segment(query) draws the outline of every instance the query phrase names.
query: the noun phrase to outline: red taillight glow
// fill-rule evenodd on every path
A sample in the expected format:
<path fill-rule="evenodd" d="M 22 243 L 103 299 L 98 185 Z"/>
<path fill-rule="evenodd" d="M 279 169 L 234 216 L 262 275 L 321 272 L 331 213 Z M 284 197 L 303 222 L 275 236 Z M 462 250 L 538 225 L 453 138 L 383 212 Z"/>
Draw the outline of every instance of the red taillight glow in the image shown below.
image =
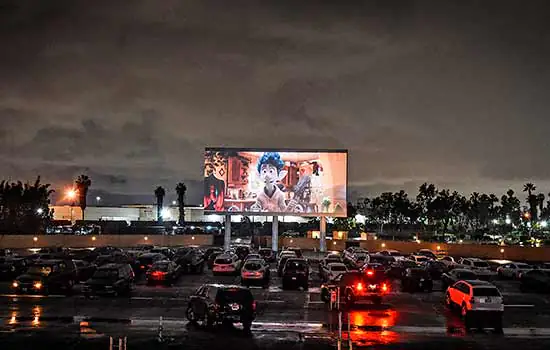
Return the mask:
<path fill-rule="evenodd" d="M 389 289 L 388 285 L 385 283 L 383 283 L 382 286 L 382 290 L 383 292 L 387 292 Z"/>
<path fill-rule="evenodd" d="M 140 268 L 143 269 L 146 267 L 143 265 L 141 265 Z"/>
<path fill-rule="evenodd" d="M 253 301 L 252 306 L 252 310 L 255 311 L 256 309 L 256 301 Z"/>
<path fill-rule="evenodd" d="M 356 288 L 356 290 L 361 291 L 363 290 L 363 286 L 362 283 L 357 283 Z"/>
<path fill-rule="evenodd" d="M 374 271 L 373 270 L 369 270 L 366 272 L 368 276 L 373 276 L 374 275 Z"/>
<path fill-rule="evenodd" d="M 151 273 L 152 276 L 156 278 L 163 278 L 166 274 L 166 272 L 160 271 L 155 271 Z"/>

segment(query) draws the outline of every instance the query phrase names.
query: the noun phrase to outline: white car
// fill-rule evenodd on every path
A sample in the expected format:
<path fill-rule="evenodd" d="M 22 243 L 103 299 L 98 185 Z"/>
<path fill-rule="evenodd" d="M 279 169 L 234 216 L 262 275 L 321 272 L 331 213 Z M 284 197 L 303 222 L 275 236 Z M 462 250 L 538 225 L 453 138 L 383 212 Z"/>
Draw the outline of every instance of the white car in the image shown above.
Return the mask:
<path fill-rule="evenodd" d="M 344 273 L 348 271 L 346 265 L 342 263 L 328 263 L 327 265 L 323 267 L 323 277 L 327 280 L 331 280 L 333 279 L 340 274 Z"/>
<path fill-rule="evenodd" d="M 519 278 L 520 274 L 527 271 L 532 270 L 532 266 L 529 265 L 524 263 L 519 263 L 513 262 L 511 263 L 505 264 L 497 268 L 497 273 L 500 278 L 512 278 L 516 279 Z"/>
<path fill-rule="evenodd" d="M 214 275 L 227 274 L 233 274 L 238 275 L 241 268 L 241 261 L 236 254 L 222 254 L 217 257 L 214 261 L 212 270 Z"/>
<path fill-rule="evenodd" d="M 459 308 L 467 330 L 470 328 L 483 328 L 488 320 L 490 328 L 494 328 L 498 332 L 502 332 L 502 316 L 504 309 L 503 299 L 499 290 L 493 285 L 486 281 L 472 280 L 461 280 L 447 288 L 445 299 L 447 306 L 451 309 Z"/>
<path fill-rule="evenodd" d="M 490 266 L 486 261 L 481 259 L 475 258 L 463 258 L 458 261 L 458 267 L 460 267 L 473 270 L 478 275 L 480 279 L 485 280 L 489 280 L 496 276 L 495 272 L 491 271 Z"/>
<path fill-rule="evenodd" d="M 416 263 L 420 264 L 428 261 L 431 260 L 431 259 L 425 256 L 419 255 L 412 255 L 407 258 L 409 259 L 416 262 Z"/>
<path fill-rule="evenodd" d="M 402 260 L 406 259 L 405 255 L 401 252 L 397 250 L 389 249 L 387 250 L 383 250 L 378 253 L 381 255 L 394 257 L 396 261 Z"/>

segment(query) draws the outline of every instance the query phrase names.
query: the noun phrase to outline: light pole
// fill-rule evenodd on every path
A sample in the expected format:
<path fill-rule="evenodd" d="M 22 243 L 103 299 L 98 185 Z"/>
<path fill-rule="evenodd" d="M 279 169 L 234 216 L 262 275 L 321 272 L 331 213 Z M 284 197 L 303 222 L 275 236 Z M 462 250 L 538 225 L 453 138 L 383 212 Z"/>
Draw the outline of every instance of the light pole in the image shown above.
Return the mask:
<path fill-rule="evenodd" d="M 71 201 L 70 210 L 70 219 L 72 225 L 73 219 L 73 213 L 75 202 L 74 202 L 77 196 L 77 191 L 74 189 L 70 189 L 66 191 L 66 198 Z"/>

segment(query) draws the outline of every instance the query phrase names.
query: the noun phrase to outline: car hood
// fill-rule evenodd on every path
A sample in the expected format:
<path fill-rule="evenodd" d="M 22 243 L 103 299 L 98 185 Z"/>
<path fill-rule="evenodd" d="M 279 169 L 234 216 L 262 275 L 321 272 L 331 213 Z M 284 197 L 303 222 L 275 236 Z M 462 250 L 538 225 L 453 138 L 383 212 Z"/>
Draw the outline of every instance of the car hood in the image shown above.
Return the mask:
<path fill-rule="evenodd" d="M 28 282 L 39 281 L 43 281 L 47 280 L 47 277 L 45 276 L 34 275 L 28 274 L 24 274 L 17 277 L 17 280 L 21 282 Z"/>
<path fill-rule="evenodd" d="M 114 283 L 118 280 L 117 279 L 111 278 L 92 278 L 84 282 L 88 285 L 109 285 Z"/>

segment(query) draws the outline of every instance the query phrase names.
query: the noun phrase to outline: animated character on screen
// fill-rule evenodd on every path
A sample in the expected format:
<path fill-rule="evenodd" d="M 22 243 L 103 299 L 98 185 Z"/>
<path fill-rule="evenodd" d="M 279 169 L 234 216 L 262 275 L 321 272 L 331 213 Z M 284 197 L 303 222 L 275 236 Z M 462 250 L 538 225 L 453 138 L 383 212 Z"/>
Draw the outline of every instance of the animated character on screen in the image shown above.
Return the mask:
<path fill-rule="evenodd" d="M 264 186 L 257 195 L 256 202 L 251 207 L 251 211 L 280 212 L 284 212 L 286 209 L 285 196 L 277 184 L 280 181 L 287 175 L 287 171 L 283 170 L 284 164 L 278 152 L 267 152 L 262 155 L 258 162 L 257 167 L 260 179 L 264 182 Z"/>

